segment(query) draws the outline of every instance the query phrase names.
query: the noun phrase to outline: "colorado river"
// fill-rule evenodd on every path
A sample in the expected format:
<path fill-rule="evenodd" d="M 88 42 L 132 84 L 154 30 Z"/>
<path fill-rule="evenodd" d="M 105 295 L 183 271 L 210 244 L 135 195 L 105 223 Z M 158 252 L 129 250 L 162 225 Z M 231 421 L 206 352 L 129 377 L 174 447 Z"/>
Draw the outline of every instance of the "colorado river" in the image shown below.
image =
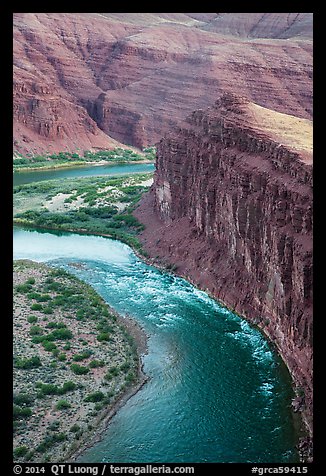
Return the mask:
<path fill-rule="evenodd" d="M 154 171 L 154 164 L 148 163 L 135 164 L 129 163 L 131 164 L 110 165 L 92 166 L 84 166 L 46 170 L 41 170 L 25 171 L 14 173 L 13 178 L 13 185 L 21 185 L 27 183 L 36 182 L 45 180 L 92 176 L 103 175 L 111 175 L 109 176 L 124 175 L 134 173 L 145 173 Z"/>
<path fill-rule="evenodd" d="M 46 262 L 54 266 L 60 266 L 92 285 L 117 312 L 130 315 L 142 325 L 149 337 L 147 354 L 143 359 L 145 372 L 151 379 L 118 412 L 112 420 L 101 441 L 85 451 L 79 458 L 78 462 L 176 462 L 253 462 L 257 463 L 298 462 L 295 446 L 298 438 L 290 406 L 293 395 L 289 375 L 283 363 L 258 331 L 184 280 L 159 271 L 141 261 L 126 244 L 106 238 L 65 233 L 31 231 L 14 228 L 14 259 L 23 258 Z"/>

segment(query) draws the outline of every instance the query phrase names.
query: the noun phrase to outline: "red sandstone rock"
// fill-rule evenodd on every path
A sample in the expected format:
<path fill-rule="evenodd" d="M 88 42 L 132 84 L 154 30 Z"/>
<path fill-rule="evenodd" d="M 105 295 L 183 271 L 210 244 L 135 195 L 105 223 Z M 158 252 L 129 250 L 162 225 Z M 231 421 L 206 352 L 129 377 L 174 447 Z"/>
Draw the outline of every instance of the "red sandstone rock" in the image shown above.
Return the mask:
<path fill-rule="evenodd" d="M 312 162 L 311 158 L 312 124 L 308 120 L 304 124 L 311 138 L 300 144 L 303 125 L 301 121 L 257 107 L 245 99 L 226 94 L 211 109 L 194 112 L 183 125 L 164 137 L 158 144 L 157 165 L 153 187 L 136 212 L 136 216 L 147 226 L 141 237 L 144 247 L 152 257 L 177 266 L 177 271 L 261 328 L 277 346 L 297 385 L 305 390 L 304 420 L 312 433 Z M 287 136 L 288 129 L 292 130 L 292 147 Z M 268 131 L 263 120 L 264 113 L 268 116 Z M 279 127 L 284 123 L 289 125 L 285 128 Z M 259 111 L 259 117 L 252 112 Z"/>
<path fill-rule="evenodd" d="M 208 107 L 223 90 L 231 91 L 247 97 L 262 106 L 304 118 L 312 118 L 312 42 L 309 36 L 312 30 L 311 14 L 184 14 L 72 13 L 21 13 L 14 15 L 14 150 L 22 152 L 48 148 L 52 150 L 111 146 L 110 138 L 139 147 L 153 143 L 195 109 Z"/>

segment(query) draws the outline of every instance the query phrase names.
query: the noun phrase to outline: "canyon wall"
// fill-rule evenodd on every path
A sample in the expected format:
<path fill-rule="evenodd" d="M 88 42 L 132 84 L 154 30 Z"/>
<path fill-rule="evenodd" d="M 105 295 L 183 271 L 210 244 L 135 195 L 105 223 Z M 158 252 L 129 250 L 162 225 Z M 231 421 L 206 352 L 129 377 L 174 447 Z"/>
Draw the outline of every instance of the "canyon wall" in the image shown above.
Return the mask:
<path fill-rule="evenodd" d="M 14 145 L 14 152 L 35 155 L 43 152 L 80 151 L 101 148 L 108 148 L 115 147 L 118 143 L 100 130 L 94 121 L 83 108 L 75 104 L 68 98 L 61 94 L 59 90 L 50 82 L 32 79 L 28 77 L 21 78 L 14 81 L 14 105 L 13 110 L 14 122 L 13 127 Z"/>
<path fill-rule="evenodd" d="M 308 429 L 312 434 L 312 182 L 311 137 L 300 143 L 305 126 L 309 132 L 311 122 L 297 122 L 295 117 L 282 115 L 257 107 L 243 98 L 225 94 L 208 110 L 194 112 L 183 125 L 167 135 L 158 143 L 155 179 L 150 193 L 143 200 L 135 215 L 147 226 L 141 237 L 144 247 L 155 261 L 169 266 L 261 328 L 277 347 L 288 367 L 299 390 L 304 396 L 297 401 Z M 268 114 L 268 130 L 262 127 L 264 114 Z M 286 135 L 286 129 L 294 132 L 290 139 Z M 284 134 L 284 141 L 279 141 Z"/>
<path fill-rule="evenodd" d="M 14 17 L 13 42 L 14 64 L 14 152 L 36 153 L 47 148 L 51 150 L 99 148 L 110 147 L 114 140 L 138 147 L 154 144 L 179 121 L 196 109 L 210 106 L 221 92 L 230 91 L 244 95 L 260 105 L 305 118 L 312 117 L 312 14 L 284 14 L 172 13 L 138 14 L 128 13 L 15 13 Z"/>

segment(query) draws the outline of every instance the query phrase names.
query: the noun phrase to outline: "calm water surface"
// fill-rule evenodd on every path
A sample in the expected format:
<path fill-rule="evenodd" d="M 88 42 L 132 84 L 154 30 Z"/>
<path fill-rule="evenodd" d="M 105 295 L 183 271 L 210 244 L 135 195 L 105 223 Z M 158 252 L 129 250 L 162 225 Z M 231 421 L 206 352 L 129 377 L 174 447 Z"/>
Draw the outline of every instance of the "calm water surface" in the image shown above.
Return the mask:
<path fill-rule="evenodd" d="M 72 234 L 31 231 L 14 228 L 14 257 L 32 259 L 65 268 L 93 286 L 113 308 L 123 315 L 129 314 L 141 324 L 149 335 L 149 353 L 144 358 L 144 370 L 150 377 L 149 381 L 113 418 L 101 441 L 87 451 L 79 458 L 79 462 L 256 462 L 298 462 L 295 446 L 298 438 L 290 407 L 292 392 L 288 373 L 284 365 L 259 332 L 253 329 L 243 320 L 223 308 L 216 302 L 184 280 L 161 272 L 143 263 L 126 244 L 105 238 Z M 82 267 L 74 268 L 73 263 L 81 263 Z"/>
<path fill-rule="evenodd" d="M 123 164 L 121 165 L 86 166 L 79 166 L 79 167 L 48 170 L 44 171 L 29 171 L 17 172 L 13 174 L 13 186 L 34 182 L 53 179 L 68 178 L 93 176 L 104 175 L 122 175 L 134 173 L 145 173 L 154 171 L 154 164 Z"/>

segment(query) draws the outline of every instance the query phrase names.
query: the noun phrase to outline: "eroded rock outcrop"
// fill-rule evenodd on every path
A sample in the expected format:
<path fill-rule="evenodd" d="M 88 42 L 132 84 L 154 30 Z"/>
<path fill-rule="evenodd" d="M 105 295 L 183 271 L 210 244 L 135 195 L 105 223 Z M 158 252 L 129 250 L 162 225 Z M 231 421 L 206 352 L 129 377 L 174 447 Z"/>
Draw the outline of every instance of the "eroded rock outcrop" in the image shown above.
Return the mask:
<path fill-rule="evenodd" d="M 144 247 L 153 258 L 176 267 L 177 271 L 261 328 L 276 345 L 292 375 L 301 397 L 299 407 L 311 435 L 312 431 L 312 157 L 312 121 L 305 121 L 259 107 L 243 98 L 226 94 L 210 109 L 193 113 L 183 125 L 164 137 L 157 145 L 157 167 L 153 187 L 136 212 L 137 217 L 147 226 L 142 236 Z"/>
<path fill-rule="evenodd" d="M 33 80 L 25 78 L 18 81 L 14 80 L 14 106 L 13 110 L 14 124 L 14 152 L 37 154 L 43 152 L 52 152 L 66 150 L 74 151 L 79 150 L 87 150 L 98 147 L 102 148 L 114 146 L 116 142 L 101 131 L 83 108 L 77 105 L 70 99 L 61 93 L 50 83 Z"/>

